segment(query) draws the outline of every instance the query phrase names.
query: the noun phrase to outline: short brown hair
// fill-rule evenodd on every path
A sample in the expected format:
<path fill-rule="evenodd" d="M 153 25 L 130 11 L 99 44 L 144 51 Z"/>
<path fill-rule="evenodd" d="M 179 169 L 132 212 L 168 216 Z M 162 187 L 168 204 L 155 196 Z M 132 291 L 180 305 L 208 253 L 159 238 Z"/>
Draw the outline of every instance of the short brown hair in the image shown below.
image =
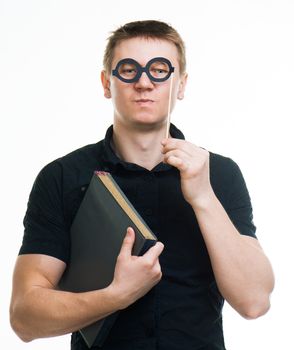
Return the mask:
<path fill-rule="evenodd" d="M 106 72 L 110 73 L 115 48 L 121 41 L 137 37 L 141 37 L 155 39 L 160 39 L 169 41 L 175 44 L 178 51 L 180 71 L 180 74 L 184 73 L 186 69 L 186 65 L 185 46 L 183 41 L 178 32 L 172 27 L 166 23 L 160 21 L 152 20 L 146 20 L 144 21 L 137 21 L 128 23 L 118 28 L 117 30 L 113 31 L 109 38 L 105 51 L 103 61 L 103 65 Z"/>

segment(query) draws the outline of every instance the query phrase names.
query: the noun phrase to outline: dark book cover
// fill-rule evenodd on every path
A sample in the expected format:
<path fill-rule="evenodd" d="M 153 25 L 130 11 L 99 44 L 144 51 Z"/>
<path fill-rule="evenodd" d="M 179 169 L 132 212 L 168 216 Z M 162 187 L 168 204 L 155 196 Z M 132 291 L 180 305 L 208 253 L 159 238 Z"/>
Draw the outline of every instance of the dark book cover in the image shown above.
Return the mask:
<path fill-rule="evenodd" d="M 132 253 L 134 255 L 142 255 L 158 240 L 122 191 L 109 173 L 95 171 L 83 200 L 79 208 L 71 228 L 71 254 L 70 261 L 59 283 L 59 289 L 74 292 L 83 292 L 105 288 L 112 282 L 117 258 L 128 227 L 133 227 L 136 237 Z M 116 312 L 80 330 L 80 332 L 88 346 L 97 345 L 102 345 L 108 334 L 119 312 Z"/>

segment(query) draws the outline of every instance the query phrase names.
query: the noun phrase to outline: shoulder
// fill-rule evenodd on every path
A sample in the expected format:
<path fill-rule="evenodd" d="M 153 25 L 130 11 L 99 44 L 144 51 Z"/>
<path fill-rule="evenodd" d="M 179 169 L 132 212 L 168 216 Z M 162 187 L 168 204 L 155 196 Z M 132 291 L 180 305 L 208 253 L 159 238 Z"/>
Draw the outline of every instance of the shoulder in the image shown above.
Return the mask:
<path fill-rule="evenodd" d="M 228 176 L 232 175 L 240 170 L 238 164 L 232 159 L 226 156 L 211 152 L 209 152 L 210 156 L 210 169 L 213 175 L 215 172 L 218 176 L 222 175 L 224 176 Z"/>
<path fill-rule="evenodd" d="M 224 199 L 229 198 L 232 194 L 244 189 L 245 192 L 246 185 L 241 171 L 238 164 L 232 159 L 228 157 L 218 154 L 209 151 L 210 157 L 210 178 L 212 186 L 219 197 Z"/>
<path fill-rule="evenodd" d="M 59 176 L 63 175 L 67 172 L 78 172 L 88 168 L 96 168 L 101 158 L 102 148 L 102 141 L 92 144 L 87 145 L 72 151 L 71 152 L 52 161 L 44 166 L 40 171 L 39 175 L 45 176 Z"/>
<path fill-rule="evenodd" d="M 94 144 L 90 144 L 75 150 L 61 157 L 54 160 L 47 164 L 41 169 L 36 178 L 33 186 L 33 190 L 41 190 L 49 193 L 52 191 L 61 196 L 65 195 L 73 190 L 73 189 L 88 185 L 93 174 L 93 171 L 98 168 L 101 157 L 100 153 L 102 152 L 102 141 Z"/>
<path fill-rule="evenodd" d="M 92 144 L 87 145 L 77 149 L 53 161 L 61 166 L 66 167 L 64 166 L 73 167 L 78 167 L 78 168 L 86 166 L 90 166 L 93 164 L 95 164 L 100 160 L 102 151 L 102 145 L 103 141 L 99 141 L 99 142 Z"/>
<path fill-rule="evenodd" d="M 63 211 L 65 217 L 67 222 L 71 222 L 76 211 L 84 195 L 86 189 L 93 175 L 93 172 L 99 167 L 99 163 L 101 148 L 101 141 L 95 144 L 86 145 L 50 162 L 43 167 L 38 174 L 34 182 L 30 195 L 30 203 L 37 203 L 38 206 L 44 206 L 58 208 L 58 212 Z"/>

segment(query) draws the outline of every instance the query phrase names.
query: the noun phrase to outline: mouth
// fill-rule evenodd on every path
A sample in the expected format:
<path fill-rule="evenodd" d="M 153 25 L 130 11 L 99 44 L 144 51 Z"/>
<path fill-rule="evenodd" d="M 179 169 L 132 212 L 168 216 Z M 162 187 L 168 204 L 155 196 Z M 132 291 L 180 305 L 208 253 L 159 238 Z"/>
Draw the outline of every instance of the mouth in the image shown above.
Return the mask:
<path fill-rule="evenodd" d="M 137 99 L 133 101 L 135 102 L 135 103 L 141 106 L 145 106 L 150 105 L 154 103 L 154 100 L 148 99 Z"/>
<path fill-rule="evenodd" d="M 142 103 L 147 102 L 155 102 L 153 100 L 149 99 L 136 99 L 135 102 L 144 102 Z"/>

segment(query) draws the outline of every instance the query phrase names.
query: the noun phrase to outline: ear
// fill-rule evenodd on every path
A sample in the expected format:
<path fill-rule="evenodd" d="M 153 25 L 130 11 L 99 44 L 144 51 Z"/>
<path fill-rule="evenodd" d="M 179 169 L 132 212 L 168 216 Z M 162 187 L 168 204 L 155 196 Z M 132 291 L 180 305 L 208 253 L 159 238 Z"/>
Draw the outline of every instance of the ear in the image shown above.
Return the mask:
<path fill-rule="evenodd" d="M 107 98 L 111 98 L 110 84 L 110 80 L 108 75 L 105 70 L 102 70 L 101 73 L 101 80 L 104 92 L 104 96 Z"/>
<path fill-rule="evenodd" d="M 183 73 L 180 79 L 180 82 L 177 94 L 177 98 L 180 100 L 182 100 L 184 98 L 184 94 L 187 81 L 188 75 L 187 73 Z"/>

